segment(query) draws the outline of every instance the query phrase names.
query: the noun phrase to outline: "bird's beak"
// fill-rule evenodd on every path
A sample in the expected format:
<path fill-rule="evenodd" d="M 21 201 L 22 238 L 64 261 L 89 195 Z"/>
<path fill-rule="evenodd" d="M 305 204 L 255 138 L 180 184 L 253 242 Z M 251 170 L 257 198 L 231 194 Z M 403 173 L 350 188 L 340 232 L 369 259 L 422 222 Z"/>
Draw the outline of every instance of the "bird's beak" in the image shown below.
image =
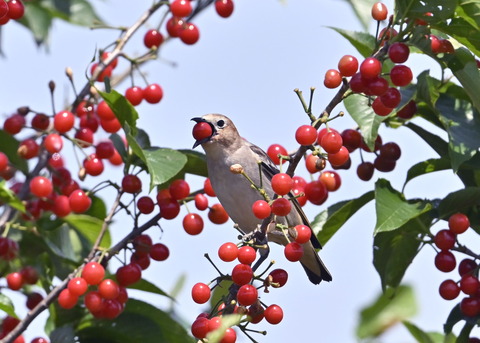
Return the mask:
<path fill-rule="evenodd" d="M 209 141 L 210 140 L 212 136 L 216 134 L 216 130 L 214 126 L 210 123 L 204 119 L 200 117 L 196 117 L 191 119 L 191 120 L 197 122 L 195 123 L 205 122 L 209 124 L 212 128 L 212 135 L 211 135 L 207 137 L 196 141 L 193 146 L 192 149 L 194 149 L 198 146 Z"/>

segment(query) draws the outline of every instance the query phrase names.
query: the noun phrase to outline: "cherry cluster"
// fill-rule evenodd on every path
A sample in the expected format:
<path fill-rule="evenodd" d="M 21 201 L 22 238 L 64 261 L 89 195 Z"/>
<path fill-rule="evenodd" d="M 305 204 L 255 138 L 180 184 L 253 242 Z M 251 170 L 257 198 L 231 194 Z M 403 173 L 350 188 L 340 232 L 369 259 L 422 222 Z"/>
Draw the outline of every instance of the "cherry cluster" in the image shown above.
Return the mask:
<path fill-rule="evenodd" d="M 259 299 L 259 289 L 264 288 L 265 293 L 269 293 L 269 287 L 278 288 L 284 286 L 288 279 L 288 273 L 282 269 L 274 269 L 264 278 L 255 275 L 251 266 L 257 257 L 257 251 L 253 246 L 243 243 L 238 245 L 229 241 L 221 245 L 218 251 L 219 258 L 225 262 L 239 262 L 232 269 L 231 274 L 221 275 L 213 281 L 217 281 L 212 289 L 205 283 L 196 283 L 192 288 L 192 299 L 199 304 L 203 304 L 210 300 L 212 291 L 222 280 L 231 280 L 233 284 L 228 295 L 220 303 L 215 305 L 210 313 L 201 313 L 192 324 L 191 331 L 194 336 L 199 339 L 205 339 L 208 333 L 217 329 L 221 326 L 222 316 L 233 313 L 246 316 L 238 326 L 243 332 L 248 324 L 258 324 L 264 319 L 269 323 L 275 325 L 280 323 L 283 318 L 283 311 L 281 307 L 275 304 L 267 306 Z M 236 331 L 232 328 L 227 328 L 221 341 L 223 343 L 234 343 L 236 339 Z M 254 284 L 254 280 L 263 283 L 258 288 Z"/>
<path fill-rule="evenodd" d="M 22 0 L 10 0 L 8 1 L 4 0 L 0 0 L 0 25 L 5 25 L 11 20 L 18 20 L 24 16 L 25 9 Z"/>
<path fill-rule="evenodd" d="M 17 318 L 7 315 L 7 316 L 3 318 L 1 322 L 0 339 L 3 338 L 10 332 L 19 324 L 20 320 Z M 33 339 L 32 339 L 30 343 L 49 343 L 49 341 L 45 338 L 41 337 L 37 337 Z M 21 335 L 15 339 L 12 343 L 25 343 L 25 338 Z"/>

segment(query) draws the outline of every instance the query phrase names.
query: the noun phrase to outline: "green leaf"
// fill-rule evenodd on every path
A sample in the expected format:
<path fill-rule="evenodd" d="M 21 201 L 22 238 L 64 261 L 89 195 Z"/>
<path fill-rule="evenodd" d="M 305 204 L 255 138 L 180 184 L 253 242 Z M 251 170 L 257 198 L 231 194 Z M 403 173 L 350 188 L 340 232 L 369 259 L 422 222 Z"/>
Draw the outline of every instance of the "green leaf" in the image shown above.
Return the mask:
<path fill-rule="evenodd" d="M 127 134 L 129 133 L 134 137 L 137 133 L 136 122 L 138 119 L 138 113 L 128 100 L 121 94 L 114 90 L 113 89 L 110 93 L 99 91 L 98 92 L 109 106 L 116 116 L 120 122 L 124 130 Z"/>
<path fill-rule="evenodd" d="M 441 219 L 446 219 L 451 215 L 458 212 L 464 213 L 468 213 L 473 207 L 480 205 L 480 187 L 468 187 L 448 194 L 439 204 L 438 209 L 439 215 Z"/>
<path fill-rule="evenodd" d="M 208 333 L 207 338 L 208 342 L 211 343 L 216 343 L 220 342 L 223 338 L 226 329 L 236 325 L 240 323 L 244 315 L 240 314 L 230 314 L 226 315 L 221 316 L 221 324 L 219 328 L 213 331 Z"/>
<path fill-rule="evenodd" d="M 85 0 L 71 0 L 70 10 L 70 14 L 68 20 L 72 24 L 89 27 L 95 24 L 102 24 L 103 22 L 97 14 L 89 2 Z"/>
<path fill-rule="evenodd" d="M 431 332 L 426 332 L 422 330 L 412 323 L 404 320 L 403 324 L 416 340 L 419 343 L 444 343 L 445 337 L 443 334 Z"/>
<path fill-rule="evenodd" d="M 468 343 L 470 342 L 469 338 L 472 330 L 476 325 L 476 323 L 471 323 L 467 321 L 461 331 L 458 337 L 456 342 L 459 343 Z"/>
<path fill-rule="evenodd" d="M 455 54 L 446 54 L 445 58 L 448 62 L 448 66 L 459 81 L 470 98 L 477 111 L 480 111 L 480 98 L 478 95 L 478 91 L 480 88 L 480 73 L 477 66 L 475 56 L 471 52 L 464 48 L 456 49 Z"/>
<path fill-rule="evenodd" d="M 440 82 L 434 78 L 429 76 L 429 70 L 425 70 L 417 76 L 417 100 L 425 102 L 429 106 L 430 110 L 435 108 L 435 104 L 439 96 L 438 85 L 439 87 Z"/>
<path fill-rule="evenodd" d="M 452 37 L 470 50 L 475 54 L 478 55 L 480 54 L 480 33 L 476 23 L 472 19 L 471 17 L 460 17 L 451 18 L 448 23 L 446 22 L 441 22 L 437 23 L 432 27 Z"/>
<path fill-rule="evenodd" d="M 371 17 L 371 10 L 372 6 L 375 2 L 375 0 L 347 0 L 363 27 L 366 32 L 372 20 Z"/>
<path fill-rule="evenodd" d="M 401 322 L 414 315 L 417 311 L 417 307 L 412 288 L 406 286 L 402 286 L 394 290 L 387 290 L 384 294 L 380 295 L 374 303 L 361 311 L 360 316 L 360 322 L 357 328 L 357 336 L 361 339 L 371 337 L 375 337 L 386 331 L 389 328 L 399 322 Z"/>
<path fill-rule="evenodd" d="M 132 343 L 180 343 L 197 342 L 191 338 L 183 327 L 165 312 L 147 303 L 134 299 L 130 298 L 126 305 L 125 309 L 120 316 L 112 320 L 99 320 L 92 317 L 88 317 L 79 324 L 76 333 L 81 343 L 99 342 Z"/>
<path fill-rule="evenodd" d="M 448 133 L 449 137 L 449 151 L 452 167 L 457 172 L 461 164 L 474 156 L 480 146 L 480 137 L 478 133 L 480 130 L 480 124 L 479 113 L 474 109 L 470 103 L 462 100 L 453 98 L 447 95 L 442 94 L 437 102 L 436 106 L 439 112 L 440 119 Z"/>
<path fill-rule="evenodd" d="M 75 332 L 73 326 L 74 325 L 66 325 L 57 328 L 51 332 L 49 336 L 50 340 L 51 343 L 60 343 L 71 342 L 75 342 Z"/>
<path fill-rule="evenodd" d="M 25 174 L 29 173 L 28 172 L 28 166 L 26 160 L 22 158 L 21 159 L 17 153 L 19 143 L 14 137 L 3 130 L 0 130 L 0 151 L 6 154 L 10 162 L 16 169 L 21 171 Z"/>
<path fill-rule="evenodd" d="M 363 138 L 368 147 L 373 150 L 376 138 L 378 135 L 378 129 L 381 123 L 388 118 L 387 116 L 383 117 L 375 114 L 371 106 L 369 106 L 369 99 L 359 94 L 352 94 L 345 99 L 344 102 L 345 107 L 351 116 L 358 125 L 362 133 Z"/>
<path fill-rule="evenodd" d="M 36 42 L 40 45 L 48 39 L 49 32 L 52 24 L 52 16 L 50 12 L 38 2 L 27 2 L 25 8 L 25 12 L 24 17 L 19 21 L 28 28 L 29 28 L 33 35 Z"/>
<path fill-rule="evenodd" d="M 129 288 L 139 290 L 160 295 L 165 296 L 171 299 L 171 300 L 175 300 L 174 298 L 158 287 L 154 284 L 144 279 L 142 279 L 137 282 L 127 287 Z"/>
<path fill-rule="evenodd" d="M 78 236 L 74 230 L 73 230 L 65 223 L 53 230 L 45 231 L 42 230 L 42 237 L 52 253 L 59 257 L 73 262 L 78 263 L 82 260 L 82 249 L 81 242 Z"/>
<path fill-rule="evenodd" d="M 400 283 L 407 269 L 420 249 L 420 237 L 424 236 L 430 227 L 431 219 L 427 213 L 422 216 L 412 219 L 396 230 L 392 231 L 382 232 L 376 235 L 374 239 L 373 259 L 373 263 L 380 277 L 382 286 L 384 290 L 388 287 L 397 287 Z"/>
<path fill-rule="evenodd" d="M 434 151 L 442 157 L 448 155 L 448 143 L 446 142 L 440 137 L 434 134 L 411 122 L 404 125 L 413 131 L 423 139 L 426 143 L 430 145 Z"/>
<path fill-rule="evenodd" d="M 12 207 L 22 212 L 23 213 L 25 213 L 25 206 L 23 203 L 10 188 L 7 184 L 5 180 L 1 180 L 0 183 L 0 198 L 1 202 L 7 204 Z"/>
<path fill-rule="evenodd" d="M 384 179 L 379 179 L 375 185 L 375 199 L 377 220 L 375 226 L 374 235 L 383 232 L 395 230 L 399 228 L 410 220 L 417 217 L 431 209 L 431 205 L 424 201 L 409 201 L 405 200 L 403 194 L 393 189 L 388 181 Z"/>
<path fill-rule="evenodd" d="M 429 23 L 434 23 L 444 21 L 452 17 L 455 12 L 457 0 L 425 0 L 421 1 L 405 0 L 395 0 L 395 15 L 397 19 L 404 18 L 402 19 L 409 18 L 410 20 L 414 18 L 421 18 Z M 428 12 L 430 12 L 434 15 L 430 17 L 424 15 Z"/>
<path fill-rule="evenodd" d="M 64 218 L 64 221 L 74 228 L 78 233 L 88 240 L 91 247 L 94 244 L 102 228 L 103 224 L 103 220 L 87 215 L 81 214 L 72 214 Z M 108 229 L 106 231 L 101 242 L 100 247 L 108 249 L 111 245 L 111 239 L 110 234 Z"/>
<path fill-rule="evenodd" d="M 13 303 L 10 298 L 3 294 L 0 294 L 0 311 L 2 311 L 6 313 L 6 314 L 15 318 L 19 318 L 18 317 L 15 312 L 15 308 Z"/>
<path fill-rule="evenodd" d="M 322 246 L 326 244 L 331 237 L 345 224 L 347 220 L 357 212 L 363 206 L 370 201 L 374 199 L 374 192 L 370 191 L 355 199 L 342 201 L 330 206 L 315 217 L 311 224 L 312 229 Z"/>
<path fill-rule="evenodd" d="M 206 158 L 205 154 L 192 150 L 182 149 L 178 151 L 184 154 L 187 158 L 187 162 L 182 171 L 183 173 L 187 173 L 207 177 L 208 175 L 206 162 Z"/>
<path fill-rule="evenodd" d="M 438 171 L 449 169 L 451 168 L 450 160 L 446 157 L 435 159 L 429 159 L 425 161 L 420 162 L 414 165 L 408 170 L 407 175 L 403 188 L 404 188 L 407 183 L 411 180 L 419 176 Z"/>
<path fill-rule="evenodd" d="M 375 37 L 367 33 L 344 30 L 339 28 L 329 27 L 340 34 L 350 42 L 357 50 L 363 57 L 367 57 L 371 55 L 375 48 L 376 41 Z"/>
<path fill-rule="evenodd" d="M 104 201 L 100 198 L 94 195 L 90 194 L 89 196 L 92 201 L 91 205 L 87 212 L 85 212 L 85 214 L 99 219 L 104 220 L 107 214 L 107 209 Z"/>
<path fill-rule="evenodd" d="M 161 185 L 169 181 L 183 169 L 187 162 L 187 158 L 186 155 L 176 150 L 165 148 L 152 148 L 143 151 L 147 167 L 151 177 L 150 190 L 159 185 Z"/>
<path fill-rule="evenodd" d="M 215 308 L 223 301 L 224 297 L 228 295 L 230 287 L 233 285 L 233 282 L 229 280 L 222 280 L 218 286 L 216 286 L 214 290 L 210 299 L 210 304 L 211 308 Z"/>
<path fill-rule="evenodd" d="M 460 307 L 460 302 L 453 307 L 447 318 L 446 322 L 444 325 L 444 332 L 448 334 L 452 332 L 454 326 L 460 321 L 464 320 L 465 318 L 462 313 Z"/>

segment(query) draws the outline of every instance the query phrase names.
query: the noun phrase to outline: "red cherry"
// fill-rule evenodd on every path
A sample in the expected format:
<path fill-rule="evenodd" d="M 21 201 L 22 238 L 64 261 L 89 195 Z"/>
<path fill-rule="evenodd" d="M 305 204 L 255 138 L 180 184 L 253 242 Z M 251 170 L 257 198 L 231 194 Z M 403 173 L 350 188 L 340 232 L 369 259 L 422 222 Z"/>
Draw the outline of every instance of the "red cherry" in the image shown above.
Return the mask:
<path fill-rule="evenodd" d="M 381 102 L 387 107 L 392 108 L 396 108 L 399 104 L 401 100 L 401 94 L 398 90 L 398 89 L 392 87 L 387 90 L 387 92 L 383 94 L 380 98 Z"/>
<path fill-rule="evenodd" d="M 266 320 L 271 324 L 275 325 L 281 322 L 283 318 L 283 311 L 280 306 L 276 305 L 270 305 L 265 309 L 264 314 Z"/>
<path fill-rule="evenodd" d="M 399 159 L 401 155 L 401 150 L 397 143 L 391 142 L 382 145 L 379 151 L 381 156 L 386 158 L 395 160 L 395 161 Z"/>
<path fill-rule="evenodd" d="M 292 207 L 291 203 L 288 199 L 284 198 L 278 198 L 273 201 L 271 208 L 272 213 L 278 216 L 287 216 L 290 212 Z"/>
<path fill-rule="evenodd" d="M 104 170 L 104 166 L 102 160 L 98 158 L 95 154 L 91 154 L 91 155 L 84 159 L 83 163 L 86 173 L 92 176 L 96 176 L 100 175 L 103 171 Z"/>
<path fill-rule="evenodd" d="M 101 60 L 104 62 L 112 55 L 112 52 L 110 52 L 104 51 L 101 56 Z M 118 63 L 118 58 L 114 58 L 109 64 L 109 67 L 110 65 L 112 69 L 115 69 L 117 67 Z"/>
<path fill-rule="evenodd" d="M 163 90 L 160 85 L 156 84 L 151 84 L 147 86 L 147 87 L 143 89 L 143 96 L 145 100 L 149 103 L 154 104 L 158 103 L 163 97 Z"/>
<path fill-rule="evenodd" d="M 384 4 L 380 2 L 376 2 L 372 7 L 371 14 L 374 20 L 381 21 L 386 19 L 388 14 L 388 10 L 385 4 Z"/>
<path fill-rule="evenodd" d="M 170 5 L 171 14 L 177 17 L 186 17 L 190 15 L 192 11 L 192 6 L 189 0 L 174 0 Z"/>
<path fill-rule="evenodd" d="M 46 150 L 52 154 L 61 151 L 63 147 L 63 138 L 59 135 L 55 133 L 51 133 L 46 136 L 43 143 Z"/>
<path fill-rule="evenodd" d="M 399 42 L 395 42 L 389 47 L 388 52 L 389 57 L 393 63 L 403 63 L 407 61 L 409 56 L 409 52 L 410 52 L 409 48 L 406 44 Z"/>
<path fill-rule="evenodd" d="M 132 174 L 128 174 L 123 177 L 122 182 L 122 188 L 126 193 L 135 194 L 141 192 L 142 188 L 142 183 L 139 177 L 135 175 Z"/>
<path fill-rule="evenodd" d="M 407 66 L 403 65 L 396 65 L 391 69 L 390 74 L 390 78 L 392 82 L 395 86 L 402 87 L 406 86 L 412 82 L 413 76 L 411 69 Z"/>
<path fill-rule="evenodd" d="M 83 213 L 87 211 L 90 207 L 92 202 L 91 198 L 82 190 L 81 189 L 77 189 L 73 191 L 72 191 L 69 196 L 69 201 L 70 209 L 74 212 L 79 213 Z"/>
<path fill-rule="evenodd" d="M 353 56 L 349 55 L 344 55 L 339 61 L 338 66 L 338 70 L 339 70 L 341 75 L 345 77 L 353 76 L 357 71 L 358 69 L 358 60 Z"/>
<path fill-rule="evenodd" d="M 104 82 L 106 77 L 110 78 L 112 74 L 113 70 L 114 69 L 110 66 L 106 66 L 100 73 L 96 78 L 96 81 L 103 82 Z M 97 64 L 99 63 L 94 63 L 91 65 L 90 72 L 92 76 L 97 72 L 97 68 L 102 68 Z"/>
<path fill-rule="evenodd" d="M 267 154 L 272 161 L 277 165 L 280 165 L 281 161 L 278 155 L 287 156 L 288 156 L 288 152 L 287 151 L 282 145 L 278 144 L 271 144 L 267 150 Z"/>
<path fill-rule="evenodd" d="M 466 274 L 462 276 L 460 283 L 460 288 L 462 292 L 468 295 L 475 295 L 478 291 L 480 287 L 480 282 L 476 276 L 470 274 Z"/>
<path fill-rule="evenodd" d="M 194 125 L 194 126 L 192 130 L 192 134 L 195 139 L 197 141 L 208 138 L 208 137 L 212 136 L 213 132 L 212 127 L 209 123 L 205 122 L 199 122 Z"/>
<path fill-rule="evenodd" d="M 177 179 L 172 182 L 169 187 L 170 194 L 172 199 L 177 200 L 182 200 L 186 198 L 190 193 L 190 187 L 187 181 L 186 181 L 182 179 Z"/>
<path fill-rule="evenodd" d="M 115 133 L 119 131 L 122 127 L 120 121 L 116 118 L 115 118 L 111 120 L 100 120 L 100 124 L 102 128 L 105 132 L 111 133 Z"/>
<path fill-rule="evenodd" d="M 386 116 L 390 114 L 393 110 L 393 108 L 388 107 L 383 104 L 380 97 L 378 97 L 373 101 L 372 106 L 372 108 L 375 113 L 376 114 L 380 116 Z"/>
<path fill-rule="evenodd" d="M 236 259 L 238 255 L 238 248 L 234 243 L 228 242 L 223 244 L 222 244 L 218 250 L 218 255 L 221 260 L 226 262 L 230 262 Z"/>
<path fill-rule="evenodd" d="M 87 147 L 91 146 L 93 143 L 94 138 L 94 134 L 93 131 L 88 128 L 80 128 L 75 134 L 75 139 L 76 139 L 79 146 L 84 148 Z"/>
<path fill-rule="evenodd" d="M 191 235 L 196 235 L 202 232 L 203 228 L 204 228 L 204 224 L 203 220 L 201 216 L 195 213 L 190 213 L 185 216 L 183 220 L 183 227 L 186 232 Z"/>
<path fill-rule="evenodd" d="M 324 79 L 324 85 L 326 88 L 333 89 L 339 87 L 342 82 L 342 76 L 339 71 L 338 71 L 334 69 L 330 69 L 326 71 Z"/>
<path fill-rule="evenodd" d="M 6 279 L 8 287 L 12 290 L 18 290 L 23 287 L 24 282 L 22 274 L 19 272 L 14 272 L 7 274 Z"/>
<path fill-rule="evenodd" d="M 137 200 L 137 207 L 140 213 L 144 214 L 148 214 L 152 213 L 155 207 L 155 205 L 153 201 L 150 197 L 146 196 L 143 196 Z"/>
<path fill-rule="evenodd" d="M 343 146 L 342 146 L 338 152 L 333 154 L 329 153 L 328 155 L 328 159 L 331 165 L 335 167 L 337 167 L 341 166 L 348 161 L 349 157 L 349 154 L 348 149 Z"/>
<path fill-rule="evenodd" d="M 60 306 L 61 307 L 65 309 L 70 309 L 74 307 L 77 304 L 78 300 L 78 296 L 73 295 L 68 289 L 63 289 L 60 293 L 58 297 L 58 302 Z"/>
<path fill-rule="evenodd" d="M 208 196 L 215 197 L 216 195 L 214 191 L 212 186 L 211 185 L 210 179 L 206 178 L 204 182 L 204 191 Z"/>
<path fill-rule="evenodd" d="M 85 295 L 84 300 L 85 307 L 92 313 L 96 313 L 101 311 L 102 310 L 104 305 L 103 302 L 103 298 L 98 291 L 90 291 Z"/>
<path fill-rule="evenodd" d="M 341 135 L 336 131 L 331 130 L 322 136 L 320 144 L 321 146 L 327 153 L 331 153 L 334 154 L 339 152 L 339 151 L 343 145 L 343 140 Z"/>
<path fill-rule="evenodd" d="M 180 33 L 180 38 L 185 44 L 192 45 L 196 43 L 199 39 L 200 35 L 199 31 L 196 25 L 192 23 L 187 23 L 185 27 Z"/>
<path fill-rule="evenodd" d="M 129 88 L 125 91 L 125 96 L 130 103 L 134 106 L 136 106 L 140 104 L 144 98 L 143 92 L 142 88 L 141 88 L 137 86 L 133 86 Z"/>
<path fill-rule="evenodd" d="M 97 144 L 95 152 L 96 157 L 102 159 L 108 159 L 114 155 L 115 149 L 113 143 L 110 141 L 105 141 Z"/>
<path fill-rule="evenodd" d="M 440 284 L 439 289 L 440 296 L 446 300 L 452 300 L 456 298 L 459 294 L 460 293 L 460 289 L 456 282 L 452 280 L 445 280 Z"/>
<path fill-rule="evenodd" d="M 300 145 L 308 146 L 313 144 L 316 142 L 317 138 L 317 130 L 313 127 L 310 125 L 302 125 L 296 130 L 295 137 L 297 141 Z"/>
<path fill-rule="evenodd" d="M 169 220 L 173 219 L 177 217 L 180 211 L 180 207 L 179 203 L 175 200 L 174 200 L 170 198 L 165 200 L 164 200 L 160 203 L 159 201 L 160 212 L 163 218 Z"/>
<path fill-rule="evenodd" d="M 455 243 L 456 239 L 456 234 L 455 234 L 449 230 L 444 229 L 446 230 L 440 230 L 435 236 L 434 240 L 435 244 L 439 249 L 443 250 L 447 250 L 452 249 Z"/>
<path fill-rule="evenodd" d="M 155 243 L 157 244 L 153 244 L 150 250 L 149 254 L 152 259 L 156 261 L 162 261 L 166 260 L 169 256 L 169 250 L 167 246 L 161 243 Z"/>
<path fill-rule="evenodd" d="M 373 57 L 368 57 L 361 63 L 360 68 L 360 73 L 362 78 L 367 79 L 373 79 L 379 76 L 381 72 L 382 68 L 382 66 L 381 62 L 377 59 Z"/>
<path fill-rule="evenodd" d="M 277 174 L 276 174 L 272 177 L 271 182 L 272 188 L 275 193 L 279 195 L 284 195 L 288 194 L 291 190 L 293 185 L 293 181 L 291 177 L 287 174 L 285 173 L 279 173 Z"/>
<path fill-rule="evenodd" d="M 49 128 L 50 121 L 49 117 L 46 115 L 42 113 L 36 113 L 31 122 L 31 126 L 35 129 L 40 131 L 47 130 L 48 126 Z"/>
<path fill-rule="evenodd" d="M 14 114 L 6 119 L 3 125 L 3 129 L 8 133 L 12 135 L 19 133 L 26 123 L 25 117 L 19 114 Z"/>
<path fill-rule="evenodd" d="M 17 153 L 20 157 L 26 159 L 30 159 L 35 157 L 38 156 L 39 150 L 39 146 L 34 139 L 26 139 L 20 143 Z"/>
<path fill-rule="evenodd" d="M 23 4 L 21 0 L 11 0 L 7 3 L 8 5 L 8 12 L 7 14 L 10 19 L 15 20 L 22 18 L 24 14 L 25 10 L 24 4 Z"/>
<path fill-rule="evenodd" d="M 39 275 L 37 270 L 32 266 L 25 266 L 25 267 L 21 269 L 20 274 L 21 272 L 24 281 L 28 284 L 33 285 L 37 283 L 39 279 Z"/>
<path fill-rule="evenodd" d="M 203 211 L 207 209 L 208 207 L 208 199 L 204 194 L 198 193 L 200 194 L 196 194 L 194 198 L 195 206 L 198 210 Z"/>
<path fill-rule="evenodd" d="M 374 166 L 378 171 L 385 172 L 389 172 L 395 169 L 396 163 L 396 161 L 390 158 L 385 157 L 381 155 L 377 156 L 374 161 Z"/>
<path fill-rule="evenodd" d="M 119 285 L 126 287 L 130 285 L 135 283 L 141 279 L 142 272 L 141 267 L 134 263 L 131 263 L 126 265 L 119 268 L 116 273 L 116 278 Z"/>
<path fill-rule="evenodd" d="M 69 203 L 69 198 L 64 195 L 60 195 L 56 197 L 54 201 L 54 205 L 52 211 L 57 217 L 64 217 L 68 215 L 71 211 Z"/>
<path fill-rule="evenodd" d="M 259 219 L 264 219 L 270 216 L 271 212 L 271 208 L 269 204 L 264 200 L 257 200 L 252 206 L 252 211 L 255 216 Z"/>
<path fill-rule="evenodd" d="M 9 19 L 7 15 L 8 13 L 8 4 L 4 1 L 6 0 L 2 0 L 1 2 L 0 0 L 0 19 L 1 19 L 7 16 L 7 19 Z"/>
<path fill-rule="evenodd" d="M 45 177 L 41 176 L 37 176 L 30 180 L 30 192 L 36 196 L 41 198 L 42 197 L 46 197 L 51 194 L 53 190 L 53 186 L 51 180 Z"/>
<path fill-rule="evenodd" d="M 303 225 L 299 224 L 294 227 L 296 235 L 295 238 L 295 242 L 302 244 L 306 243 L 310 240 L 312 232 L 311 228 L 306 225 Z"/>
<path fill-rule="evenodd" d="M 97 114 L 100 119 L 105 120 L 112 120 L 116 118 L 115 114 L 109 106 L 105 101 L 102 101 L 98 104 L 97 109 Z"/>
<path fill-rule="evenodd" d="M 205 317 L 199 317 L 192 323 L 191 330 L 192 335 L 198 339 L 202 339 L 205 338 L 209 331 L 209 319 Z"/>
<path fill-rule="evenodd" d="M 95 285 L 99 284 L 104 277 L 105 275 L 105 270 L 103 266 L 97 262 L 88 262 L 84 267 L 81 275 L 84 280 L 90 285 Z"/>
<path fill-rule="evenodd" d="M 210 298 L 211 294 L 211 291 L 207 284 L 201 283 L 196 283 L 192 288 L 191 295 L 192 293 L 192 298 L 195 302 L 199 304 L 203 304 L 207 302 Z"/>
<path fill-rule="evenodd" d="M 231 0 L 216 0 L 215 3 L 215 8 L 218 15 L 224 18 L 226 18 L 230 16 L 233 12 L 234 8 L 234 2 Z"/>
<path fill-rule="evenodd" d="M 405 119 L 409 119 L 413 117 L 417 112 L 417 108 L 416 103 L 414 100 L 411 100 L 398 111 L 397 112 L 397 116 L 400 118 Z"/>
<path fill-rule="evenodd" d="M 435 260 L 435 265 L 437 269 L 443 272 L 449 272 L 455 269 L 456 265 L 456 261 L 455 257 L 450 251 L 446 251 L 442 250 L 436 255 Z"/>
<path fill-rule="evenodd" d="M 104 279 L 98 286 L 98 290 L 101 296 L 105 299 L 116 299 L 120 293 L 120 289 L 118 285 L 114 280 L 110 279 Z"/>
<path fill-rule="evenodd" d="M 240 287 L 237 293 L 237 299 L 239 304 L 243 306 L 247 306 L 251 305 L 257 301 L 258 297 L 258 291 L 253 285 L 247 284 Z"/>
<path fill-rule="evenodd" d="M 338 173 L 334 171 L 323 171 L 320 176 L 319 180 L 324 184 L 329 192 L 335 191 L 339 189 L 341 185 L 341 179 Z"/>
<path fill-rule="evenodd" d="M 232 328 L 227 328 L 225 331 L 225 332 L 221 341 L 219 342 L 222 343 L 235 343 L 236 341 L 237 336 L 235 330 Z"/>
<path fill-rule="evenodd" d="M 456 234 L 460 234 L 464 232 L 470 227 L 470 223 L 468 217 L 464 214 L 461 213 L 457 213 L 450 216 L 448 222 L 449 228 L 452 232 Z"/>
<path fill-rule="evenodd" d="M 477 265 L 475 261 L 467 258 L 468 259 L 463 259 L 460 263 L 458 269 L 460 277 L 466 274 L 471 273 L 476 269 Z"/>
<path fill-rule="evenodd" d="M 253 262 L 256 258 L 256 251 L 253 247 L 249 246 L 244 246 L 238 249 L 238 259 L 240 263 L 248 265 L 252 264 Z"/>
<path fill-rule="evenodd" d="M 288 274 L 285 270 L 281 269 L 276 269 L 272 271 L 268 274 L 272 277 L 272 287 L 277 288 L 279 288 L 285 285 L 288 279 Z"/>
<path fill-rule="evenodd" d="M 182 18 L 174 17 L 173 16 L 167 21 L 166 26 L 166 27 L 168 34 L 172 37 L 179 37 L 184 27 L 185 23 L 183 19 Z"/>
<path fill-rule="evenodd" d="M 388 82 L 385 78 L 381 77 L 376 77 L 376 78 L 369 80 L 365 81 L 366 83 L 367 90 L 364 92 L 367 93 L 367 91 L 369 95 L 374 95 L 378 96 L 382 95 L 387 91 L 389 87 L 389 83 Z"/>
<path fill-rule="evenodd" d="M 153 48 L 157 48 L 163 43 L 164 39 L 163 35 L 157 30 L 154 29 L 148 30 L 144 36 L 144 44 L 147 48 L 151 49 Z"/>
<path fill-rule="evenodd" d="M 27 295 L 26 307 L 30 310 L 31 310 L 37 306 L 43 299 L 43 297 L 40 293 L 34 292 Z"/>
<path fill-rule="evenodd" d="M 0 153 L 0 172 L 5 171 L 7 169 L 9 160 L 5 153 L 1 152 Z"/>
<path fill-rule="evenodd" d="M 460 304 L 460 309 L 462 313 L 466 316 L 470 317 L 474 317 L 479 314 L 480 308 L 480 303 L 479 299 L 475 298 L 469 298 L 463 298 Z"/>
<path fill-rule="evenodd" d="M 325 185 L 320 181 L 312 181 L 306 185 L 304 190 L 305 194 L 305 195 L 310 202 L 316 205 L 319 205 L 326 201 L 326 200 L 328 196 L 328 192 Z"/>
<path fill-rule="evenodd" d="M 252 268 L 248 265 L 246 264 L 238 264 L 233 268 L 232 273 L 232 281 L 236 284 L 241 286 L 247 284 L 252 280 L 253 274 Z"/>
<path fill-rule="evenodd" d="M 227 213 L 221 204 L 214 204 L 210 209 L 208 215 L 209 220 L 213 223 L 216 224 L 223 224 L 227 222 L 229 218 L 228 214 Z"/>
<path fill-rule="evenodd" d="M 291 242 L 286 245 L 284 250 L 284 254 L 288 261 L 294 262 L 298 261 L 302 258 L 303 254 L 303 246 L 296 242 Z"/>
<path fill-rule="evenodd" d="M 78 297 L 82 295 L 87 291 L 88 285 L 86 281 L 81 277 L 75 277 L 68 282 L 68 286 L 67 287 L 71 294 Z"/>

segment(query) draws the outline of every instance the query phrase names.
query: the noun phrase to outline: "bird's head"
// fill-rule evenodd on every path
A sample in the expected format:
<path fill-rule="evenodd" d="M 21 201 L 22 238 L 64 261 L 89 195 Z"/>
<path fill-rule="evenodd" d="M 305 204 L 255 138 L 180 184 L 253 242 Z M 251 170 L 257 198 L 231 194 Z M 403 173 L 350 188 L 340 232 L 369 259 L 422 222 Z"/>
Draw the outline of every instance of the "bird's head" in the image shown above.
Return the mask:
<path fill-rule="evenodd" d="M 208 145 L 215 144 L 219 144 L 227 147 L 233 144 L 239 136 L 236 128 L 232 121 L 226 116 L 219 114 L 208 114 L 201 117 L 192 118 L 196 123 L 193 129 L 193 135 L 196 140 L 192 148 L 194 148 L 201 144 L 205 149 Z"/>

